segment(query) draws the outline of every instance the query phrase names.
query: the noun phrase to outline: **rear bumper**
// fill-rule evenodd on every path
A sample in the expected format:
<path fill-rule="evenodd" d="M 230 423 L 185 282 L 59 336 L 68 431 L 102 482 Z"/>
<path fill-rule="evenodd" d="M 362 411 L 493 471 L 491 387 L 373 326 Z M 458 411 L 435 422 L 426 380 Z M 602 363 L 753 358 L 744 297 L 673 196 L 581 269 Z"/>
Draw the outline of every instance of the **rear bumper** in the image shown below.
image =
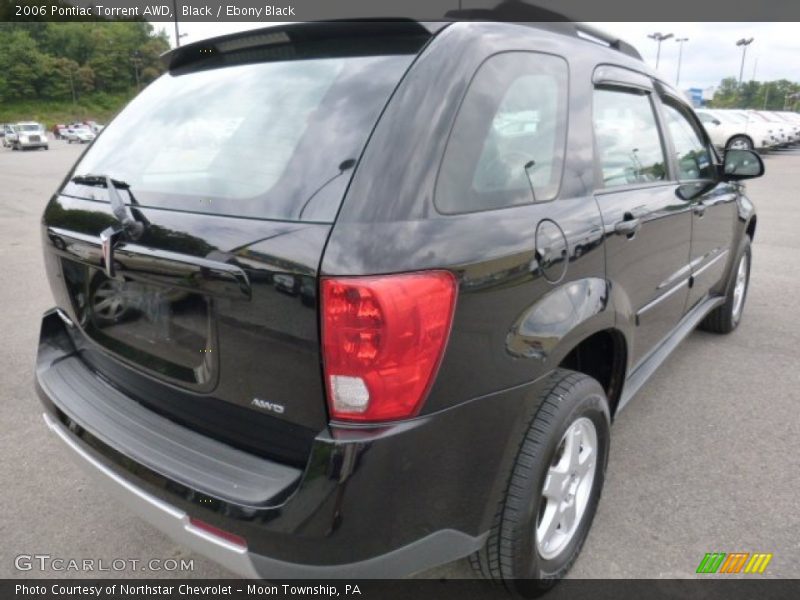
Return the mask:
<path fill-rule="evenodd" d="M 58 311 L 49 311 L 43 320 L 37 367 L 37 388 L 45 408 L 45 420 L 49 428 L 71 448 L 79 463 L 139 515 L 182 544 L 218 562 L 243 577 L 290 578 L 396 578 L 464 557 L 483 546 L 521 433 L 537 406 L 538 385 L 532 384 L 477 399 L 443 412 L 379 429 L 330 428 L 316 437 L 305 469 L 292 476 L 290 468 L 250 455 L 237 458 L 238 449 L 213 447 L 220 443 L 171 422 L 172 433 L 161 435 L 181 443 L 162 446 L 141 430 L 139 447 L 123 431 L 145 428 L 162 433 L 159 417 L 105 382 L 80 360 Z M 243 491 L 233 472 L 217 471 L 202 459 L 204 454 L 224 459 L 223 463 L 242 459 L 250 486 Z M 193 526 L 191 517 L 248 540 L 246 548 Z M 108 422 L 124 418 L 133 420 L 117 431 Z M 258 487 L 253 480 L 268 475 L 276 478 Z M 56 378 L 58 366 L 70 365 L 70 370 Z M 61 379 L 68 380 L 69 386 L 52 383 Z M 108 406 L 94 402 L 105 397 Z"/>
<path fill-rule="evenodd" d="M 86 448 L 59 422 L 47 413 L 43 413 L 45 423 L 71 450 L 79 465 L 104 489 L 139 516 L 179 543 L 207 557 L 238 575 L 247 578 L 273 578 L 278 579 L 389 578 L 403 576 L 443 562 L 443 558 L 476 550 L 483 544 L 485 536 L 475 539 L 453 530 L 442 530 L 394 551 L 359 562 L 330 565 L 298 564 L 284 561 L 250 552 L 246 548 L 209 534 L 193 525 L 187 513 L 148 493 L 104 464 Z"/>

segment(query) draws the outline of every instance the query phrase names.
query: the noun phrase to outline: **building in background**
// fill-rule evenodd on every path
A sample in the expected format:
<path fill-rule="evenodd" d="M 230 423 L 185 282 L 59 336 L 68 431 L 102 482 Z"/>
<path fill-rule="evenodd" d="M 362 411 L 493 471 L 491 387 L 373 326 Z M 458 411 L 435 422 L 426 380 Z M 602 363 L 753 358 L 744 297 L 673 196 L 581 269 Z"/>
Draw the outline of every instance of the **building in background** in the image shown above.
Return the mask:
<path fill-rule="evenodd" d="M 707 105 L 714 97 L 717 90 L 717 86 L 710 86 L 706 88 L 693 87 L 684 90 L 684 93 L 695 108 L 699 108 Z"/>

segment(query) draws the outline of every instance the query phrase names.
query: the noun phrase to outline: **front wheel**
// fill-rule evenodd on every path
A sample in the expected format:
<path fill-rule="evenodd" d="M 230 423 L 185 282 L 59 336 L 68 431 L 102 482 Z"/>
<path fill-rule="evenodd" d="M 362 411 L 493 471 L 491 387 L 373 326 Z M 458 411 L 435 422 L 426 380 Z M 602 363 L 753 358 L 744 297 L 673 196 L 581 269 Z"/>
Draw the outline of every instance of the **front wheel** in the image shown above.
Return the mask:
<path fill-rule="evenodd" d="M 726 146 L 726 150 L 734 149 L 737 150 L 753 150 L 753 144 L 751 140 L 746 136 L 741 135 L 737 135 L 729 140 Z"/>
<path fill-rule="evenodd" d="M 610 415 L 608 401 L 601 385 L 588 375 L 557 368 L 545 387 L 540 407 L 519 448 L 506 492 L 500 503 L 486 546 L 469 560 L 479 575 L 503 583 L 510 591 L 525 597 L 534 597 L 546 591 L 566 574 L 576 559 L 588 534 L 601 495 L 610 441 Z"/>
<path fill-rule="evenodd" d="M 716 333 L 730 333 L 739 325 L 742 316 L 749 283 L 752 254 L 749 236 L 745 236 L 744 240 L 731 270 L 726 288 L 725 302 L 707 315 L 700 325 L 701 329 Z"/>

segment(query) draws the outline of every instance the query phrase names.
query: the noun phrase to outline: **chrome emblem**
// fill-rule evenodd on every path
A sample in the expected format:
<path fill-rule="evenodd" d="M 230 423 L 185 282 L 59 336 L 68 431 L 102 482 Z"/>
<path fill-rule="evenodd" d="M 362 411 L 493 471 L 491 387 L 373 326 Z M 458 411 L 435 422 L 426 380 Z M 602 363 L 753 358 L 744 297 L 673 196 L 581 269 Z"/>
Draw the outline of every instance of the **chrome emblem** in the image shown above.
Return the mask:
<path fill-rule="evenodd" d="M 259 408 L 273 412 L 277 414 L 283 414 L 285 410 L 284 406 L 278 403 L 268 401 L 258 398 L 253 398 L 250 404 Z"/>

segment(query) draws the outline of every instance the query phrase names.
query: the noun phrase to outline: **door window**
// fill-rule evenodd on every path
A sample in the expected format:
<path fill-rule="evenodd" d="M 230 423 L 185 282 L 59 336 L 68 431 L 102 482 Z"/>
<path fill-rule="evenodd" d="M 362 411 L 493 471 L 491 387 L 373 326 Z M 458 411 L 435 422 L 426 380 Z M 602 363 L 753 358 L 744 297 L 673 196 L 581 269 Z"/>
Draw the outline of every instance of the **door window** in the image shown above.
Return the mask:
<path fill-rule="evenodd" d="M 679 108 L 667 99 L 664 104 L 664 114 L 668 131 L 676 153 L 676 160 L 678 168 L 678 179 L 682 181 L 701 179 L 711 179 L 713 175 L 713 165 L 710 152 L 694 122 L 689 120 L 684 108 Z"/>
<path fill-rule="evenodd" d="M 436 187 L 435 204 L 442 213 L 461 213 L 500 208 L 553 199 L 557 194 L 561 177 L 565 145 L 567 98 L 567 67 L 564 60 L 554 56 L 531 53 L 509 52 L 491 57 L 481 66 L 468 90 L 458 114 L 446 149 Z"/>
<path fill-rule="evenodd" d="M 665 157 L 657 123 L 649 93 L 600 88 L 595 90 L 593 120 L 598 159 L 602 175 L 603 188 L 657 182 L 666 179 Z"/>

